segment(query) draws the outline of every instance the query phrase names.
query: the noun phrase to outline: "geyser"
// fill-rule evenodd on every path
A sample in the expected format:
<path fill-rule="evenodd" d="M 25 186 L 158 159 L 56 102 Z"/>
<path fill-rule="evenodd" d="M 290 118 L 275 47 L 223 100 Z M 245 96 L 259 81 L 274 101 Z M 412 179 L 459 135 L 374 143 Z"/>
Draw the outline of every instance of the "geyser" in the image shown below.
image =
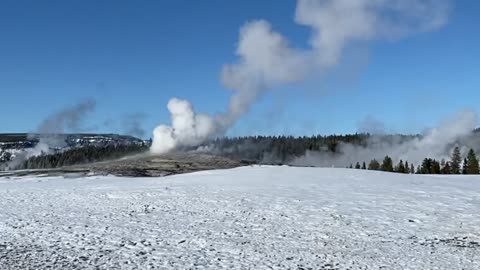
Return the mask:
<path fill-rule="evenodd" d="M 171 114 L 171 126 L 161 125 L 154 129 L 151 153 L 162 154 L 182 146 L 195 146 L 210 138 L 224 134 L 238 119 L 249 110 L 252 103 L 266 90 L 283 84 L 304 80 L 311 75 L 325 71 L 337 64 L 345 48 L 353 43 L 370 41 L 380 39 L 396 39 L 403 38 L 415 33 L 433 31 L 443 26 L 448 20 L 449 4 L 446 0 L 298 0 L 295 15 L 295 23 L 311 28 L 310 48 L 306 49 L 292 48 L 285 37 L 281 34 L 272 30 L 270 23 L 264 20 L 251 21 L 241 27 L 238 45 L 236 52 L 238 59 L 237 63 L 223 65 L 221 75 L 223 84 L 234 91 L 226 111 L 213 115 L 199 114 L 195 112 L 190 102 L 173 97 L 168 103 L 168 108 Z"/>

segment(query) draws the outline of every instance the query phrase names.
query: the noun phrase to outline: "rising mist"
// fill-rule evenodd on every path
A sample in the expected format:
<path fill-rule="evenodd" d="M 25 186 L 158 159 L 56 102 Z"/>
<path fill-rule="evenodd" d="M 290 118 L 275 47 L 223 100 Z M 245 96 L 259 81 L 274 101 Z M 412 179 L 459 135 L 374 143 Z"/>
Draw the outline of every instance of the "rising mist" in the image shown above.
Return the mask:
<path fill-rule="evenodd" d="M 267 90 L 289 83 L 293 83 L 309 79 L 312 75 L 321 74 L 335 66 L 340 60 L 345 49 L 357 43 L 379 40 L 396 40 L 420 33 L 437 30 L 447 23 L 450 9 L 449 0 L 360 0 L 356 1 L 346 0 L 298 0 L 295 13 L 295 23 L 310 28 L 311 32 L 308 49 L 303 49 L 291 47 L 287 38 L 280 33 L 273 30 L 271 24 L 265 20 L 248 21 L 240 30 L 238 45 L 235 53 L 238 57 L 237 62 L 226 64 L 222 67 L 221 76 L 223 85 L 234 92 L 225 111 L 212 115 L 197 113 L 189 101 L 172 97 L 167 106 L 171 116 L 171 125 L 160 125 L 154 129 L 151 153 L 162 154 L 179 147 L 196 146 L 211 138 L 224 135 L 229 128 L 233 126 L 240 117 L 249 111 L 252 104 Z"/>

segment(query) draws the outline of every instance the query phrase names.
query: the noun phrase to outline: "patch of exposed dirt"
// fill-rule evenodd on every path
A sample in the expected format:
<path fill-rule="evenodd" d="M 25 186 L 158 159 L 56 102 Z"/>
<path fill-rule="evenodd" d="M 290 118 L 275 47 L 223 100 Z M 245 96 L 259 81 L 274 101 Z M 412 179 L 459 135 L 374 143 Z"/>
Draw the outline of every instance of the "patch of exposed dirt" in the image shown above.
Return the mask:
<path fill-rule="evenodd" d="M 1 172 L 0 177 L 18 177 L 31 175 L 44 176 L 54 176 L 77 177 L 88 175 L 110 175 L 136 177 L 157 177 L 206 170 L 225 169 L 254 164 L 253 162 L 241 160 L 237 160 L 211 155 L 192 153 L 173 153 L 166 155 L 159 156 L 145 155 L 140 155 L 123 158 L 118 160 L 71 166 L 61 168 L 29 170 L 23 170 L 7 172 Z"/>

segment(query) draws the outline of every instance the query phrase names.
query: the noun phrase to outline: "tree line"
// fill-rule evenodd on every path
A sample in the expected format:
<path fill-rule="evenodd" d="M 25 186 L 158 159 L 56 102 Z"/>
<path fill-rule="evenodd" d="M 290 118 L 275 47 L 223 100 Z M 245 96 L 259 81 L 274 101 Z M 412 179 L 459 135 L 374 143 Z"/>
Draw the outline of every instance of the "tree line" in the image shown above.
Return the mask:
<path fill-rule="evenodd" d="M 287 164 L 293 159 L 303 155 L 308 151 L 328 152 L 341 155 L 341 143 L 367 147 L 372 136 L 367 133 L 356 133 L 356 134 L 301 137 L 285 136 L 263 136 L 227 137 L 219 138 L 205 143 L 202 147 L 209 153 L 237 159 L 242 159 L 256 162 Z M 96 146 L 86 146 L 50 154 L 45 154 L 27 159 L 15 168 L 18 169 L 53 168 L 101 161 L 120 158 L 129 155 L 147 151 L 149 144 L 138 145 L 134 144 L 127 145 L 119 144 L 118 145 Z M 407 161 L 400 160 L 396 165 L 388 155 L 382 161 L 372 160 L 368 163 L 364 162 L 349 165 L 352 168 L 374 170 L 402 173 L 434 174 L 479 174 L 478 160 L 472 148 L 465 157 L 461 156 L 460 149 L 456 146 L 449 161 L 442 160 L 438 161 L 431 158 L 426 158 L 417 166 Z M 375 137 L 376 141 L 380 140 L 385 143 L 400 144 L 415 138 L 419 135 L 386 135 L 379 137 Z M 183 150 L 199 150 L 196 148 Z"/>
<path fill-rule="evenodd" d="M 349 144 L 357 146 L 367 147 L 369 142 L 373 135 L 366 133 L 354 133 L 356 134 L 335 135 L 321 136 L 323 135 L 294 137 L 295 136 L 255 136 L 233 137 L 224 137 L 215 139 L 204 144 L 203 147 L 208 152 L 215 154 L 237 159 L 244 159 L 252 161 L 272 163 L 286 163 L 300 156 L 305 155 L 306 151 L 310 151 L 336 153 L 340 153 L 341 150 L 339 146 L 342 144 Z M 382 135 L 377 138 L 386 143 L 401 143 L 412 139 L 418 137 L 418 135 Z"/>
<path fill-rule="evenodd" d="M 125 156 L 144 152 L 148 150 L 148 146 L 144 144 L 116 144 L 118 145 L 96 146 L 87 146 L 69 149 L 65 151 L 49 154 L 44 153 L 38 156 L 31 157 L 19 164 L 15 169 L 44 169 L 90 163 L 121 158 Z"/>
<path fill-rule="evenodd" d="M 451 158 L 447 161 L 443 159 L 440 161 L 430 158 L 423 159 L 422 163 L 415 168 L 414 164 L 410 164 L 406 161 L 400 160 L 398 164 L 394 165 L 391 157 L 386 156 L 381 163 L 375 159 L 371 160 L 367 166 L 364 161 L 361 165 L 359 161 L 354 165 L 350 164 L 349 168 L 375 170 L 400 173 L 412 174 L 416 173 L 417 174 L 480 174 L 479 161 L 473 149 L 470 149 L 466 156 L 463 160 L 458 146 L 454 148 Z"/>

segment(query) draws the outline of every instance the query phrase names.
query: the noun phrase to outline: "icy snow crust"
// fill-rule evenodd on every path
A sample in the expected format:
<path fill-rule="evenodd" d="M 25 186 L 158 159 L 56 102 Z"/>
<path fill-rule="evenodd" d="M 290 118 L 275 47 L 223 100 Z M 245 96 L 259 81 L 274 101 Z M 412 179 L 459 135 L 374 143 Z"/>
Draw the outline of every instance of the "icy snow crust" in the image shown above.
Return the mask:
<path fill-rule="evenodd" d="M 426 176 L 391 174 L 358 170 L 280 167 L 255 167 L 209 171 L 159 178 L 119 178 L 113 177 L 0 179 L 0 269 L 74 269 L 218 269 L 222 268 L 237 269 L 480 269 L 480 176 Z"/>

